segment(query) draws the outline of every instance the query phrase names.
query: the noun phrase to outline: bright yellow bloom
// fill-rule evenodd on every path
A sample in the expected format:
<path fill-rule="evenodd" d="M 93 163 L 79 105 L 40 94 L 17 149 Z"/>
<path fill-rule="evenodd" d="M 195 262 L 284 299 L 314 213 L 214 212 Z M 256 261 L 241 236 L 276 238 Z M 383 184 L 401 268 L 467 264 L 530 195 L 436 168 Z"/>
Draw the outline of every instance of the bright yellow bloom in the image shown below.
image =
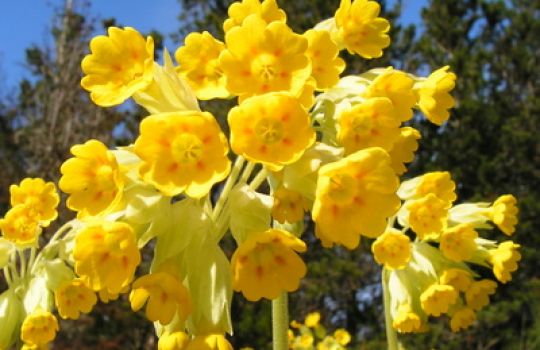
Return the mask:
<path fill-rule="evenodd" d="M 188 292 L 182 283 L 173 274 L 166 272 L 156 272 L 138 278 L 132 285 L 132 290 L 129 298 L 133 311 L 139 311 L 146 303 L 146 315 L 148 319 L 154 322 L 159 321 L 162 325 L 166 325 L 170 323 L 177 314 L 181 323 L 184 322 L 191 312 L 191 304 Z"/>
<path fill-rule="evenodd" d="M 330 35 L 327 31 L 313 30 L 308 30 L 304 35 L 308 41 L 308 47 L 306 52 L 312 63 L 312 75 L 316 81 L 316 87 L 318 90 L 322 90 L 331 88 L 337 84 L 339 80 L 339 76 L 345 68 L 345 61 L 339 57 L 339 50 L 336 44 L 331 39 Z"/>
<path fill-rule="evenodd" d="M 365 148 L 372 147 L 380 147 L 388 151 L 390 150 L 400 134 L 399 126 L 401 122 L 393 117 L 393 103 L 387 98 L 371 98 L 342 112 L 338 117 L 338 128 L 337 139 L 339 144 L 344 146 L 346 155 Z"/>
<path fill-rule="evenodd" d="M 304 323 L 307 327 L 314 328 L 318 326 L 320 321 L 320 319 L 321 317 L 319 312 L 313 312 L 306 315 L 304 322 Z"/>
<path fill-rule="evenodd" d="M 297 320 L 293 320 L 290 322 L 290 326 L 293 328 L 298 329 L 302 327 L 302 324 L 296 321 Z"/>
<path fill-rule="evenodd" d="M 303 220 L 306 207 L 306 201 L 300 193 L 280 186 L 273 194 L 274 201 L 272 209 L 272 217 L 280 223 L 286 223 L 284 222 L 294 223 Z"/>
<path fill-rule="evenodd" d="M 21 247 L 24 247 L 36 245 L 41 229 L 39 225 L 38 217 L 35 216 L 35 212 L 29 207 L 23 204 L 19 204 L 8 211 L 3 219 L 0 219 L 0 229 L 5 239 Z"/>
<path fill-rule="evenodd" d="M 432 315 L 437 317 L 444 313 L 446 313 L 451 305 L 455 304 L 458 298 L 458 293 L 452 286 L 439 284 L 433 284 L 425 290 L 420 296 L 421 307 L 427 315 Z"/>
<path fill-rule="evenodd" d="M 474 239 L 478 238 L 478 234 L 470 224 L 461 224 L 456 226 L 455 226 L 448 229 L 443 232 L 440 237 L 440 243 L 439 248 L 445 257 L 453 261 L 459 262 L 470 259 L 477 249 L 477 245 Z"/>
<path fill-rule="evenodd" d="M 457 290 L 461 292 L 465 292 L 470 286 L 473 281 L 471 274 L 468 271 L 456 268 L 452 268 L 444 271 L 443 272 L 440 277 L 440 283 L 442 284 L 449 285 L 453 287 Z"/>
<path fill-rule="evenodd" d="M 65 281 L 54 291 L 55 298 L 55 302 L 59 315 L 64 319 L 78 319 L 81 313 L 89 313 L 97 301 L 97 297 L 94 291 L 90 289 L 80 280 L 76 279 L 77 280 Z"/>
<path fill-rule="evenodd" d="M 168 196 L 178 195 L 184 192 L 191 197 L 199 198 L 207 194 L 212 186 L 226 177 L 230 170 L 230 161 L 227 156 L 228 150 L 227 140 L 214 117 L 208 112 L 187 111 L 152 115 L 142 121 L 140 127 L 140 135 L 135 142 L 134 151 L 143 160 L 139 170 L 142 178 Z"/>
<path fill-rule="evenodd" d="M 411 257 L 411 243 L 409 237 L 397 230 L 391 230 L 384 233 L 376 239 L 376 240 L 372 245 L 372 251 L 376 261 L 387 269 L 399 269 L 405 267 Z"/>
<path fill-rule="evenodd" d="M 365 98 L 382 97 L 388 98 L 392 101 L 394 109 L 393 111 L 393 115 L 396 120 L 402 121 L 406 121 L 412 118 L 413 114 L 413 108 L 417 100 L 413 90 L 414 81 L 405 73 L 401 71 L 388 68 L 383 73 L 376 77 L 363 94 Z"/>
<path fill-rule="evenodd" d="M 230 94 L 226 87 L 226 79 L 219 65 L 219 56 L 225 48 L 224 43 L 216 39 L 208 32 L 204 31 L 203 33 L 190 33 L 185 39 L 185 46 L 178 48 L 175 53 L 175 57 L 179 64 L 177 70 L 180 75 L 187 80 L 189 84 L 195 91 L 197 98 L 204 100 L 208 100 L 216 98 L 227 98 Z"/>
<path fill-rule="evenodd" d="M 449 119 L 449 111 L 447 110 L 454 106 L 455 102 L 450 92 L 455 86 L 456 75 L 452 72 L 448 72 L 449 66 L 445 66 L 431 73 L 427 79 L 418 83 L 415 88 L 418 94 L 418 105 L 423 114 L 433 123 L 437 125 L 440 125 Z"/>
<path fill-rule="evenodd" d="M 285 23 L 286 19 L 286 14 L 283 10 L 279 8 L 275 0 L 264 0 L 261 4 L 259 0 L 243 0 L 240 2 L 235 2 L 229 7 L 228 12 L 229 18 L 226 19 L 223 25 L 223 29 L 227 33 L 231 28 L 240 26 L 249 15 L 255 14 L 267 23 L 278 21 Z"/>
<path fill-rule="evenodd" d="M 365 58 L 376 58 L 382 56 L 384 48 L 388 47 L 390 43 L 390 39 L 387 33 L 390 28 L 389 22 L 385 18 L 378 17 L 380 10 L 380 6 L 376 1 L 358 0 L 354 0 L 351 5 L 351 0 L 341 0 L 340 6 L 336 12 L 335 19 L 338 30 L 338 38 L 342 40 L 345 47 L 350 53 L 356 53 Z"/>
<path fill-rule="evenodd" d="M 29 346 L 39 346 L 47 344 L 53 341 L 59 328 L 58 322 L 55 316 L 51 313 L 49 311 L 37 310 L 26 316 L 21 327 L 21 340 Z"/>
<path fill-rule="evenodd" d="M 505 235 L 511 236 L 515 231 L 515 227 L 518 221 L 517 215 L 519 211 L 516 205 L 517 201 L 513 195 L 503 195 L 498 198 L 493 204 L 491 208 L 491 219 L 499 228 Z"/>
<path fill-rule="evenodd" d="M 60 170 L 62 174 L 59 184 L 60 189 L 69 195 L 65 205 L 72 210 L 77 211 L 80 217 L 89 216 L 95 216 L 110 209 L 116 205 L 121 199 L 124 186 L 124 179 L 121 170 L 113 153 L 102 142 L 95 140 L 89 140 L 85 144 L 72 146 L 71 152 L 75 157 L 69 159 L 63 163 Z"/>
<path fill-rule="evenodd" d="M 397 175 L 401 175 L 407 171 L 407 169 L 404 164 L 412 162 L 414 160 L 415 152 L 418 148 L 418 141 L 421 137 L 419 131 L 411 127 L 403 127 L 398 130 L 400 130 L 400 134 L 394 143 L 392 149 L 388 152 L 392 160 L 392 166 Z"/>
<path fill-rule="evenodd" d="M 245 100 L 241 105 L 234 108 L 229 112 L 228 120 L 231 131 L 230 143 L 234 152 L 252 161 L 261 163 L 276 171 L 281 169 L 284 165 L 292 163 L 299 159 L 307 148 L 314 143 L 316 135 L 310 124 L 309 115 L 297 99 L 285 93 L 271 93 Z"/>
<path fill-rule="evenodd" d="M 398 307 L 396 315 L 393 317 L 392 326 L 401 333 L 412 333 L 420 331 L 422 323 L 420 318 L 412 309 L 410 305 L 405 303 L 406 304 L 402 304 Z"/>
<path fill-rule="evenodd" d="M 100 289 L 97 293 L 101 302 L 107 304 L 111 301 L 117 300 L 119 298 L 120 294 L 127 292 L 129 290 L 129 286 L 125 286 L 119 293 L 110 293 L 106 288 Z"/>
<path fill-rule="evenodd" d="M 432 172 L 424 174 L 420 177 L 420 181 L 416 190 L 415 197 L 422 197 L 431 193 L 441 199 L 450 203 L 455 201 L 457 197 L 455 190 L 456 186 L 449 172 L 446 171 L 442 172 Z"/>
<path fill-rule="evenodd" d="M 463 307 L 455 312 L 451 317 L 450 325 L 452 332 L 457 332 L 463 329 L 470 327 L 476 320 L 476 316 L 475 312 L 471 309 L 467 307 Z"/>
<path fill-rule="evenodd" d="M 467 305 L 473 310 L 477 311 L 481 309 L 485 306 L 489 304 L 489 296 L 495 293 L 497 286 L 496 282 L 488 279 L 484 279 L 482 280 L 473 282 L 470 286 L 465 293 L 465 297 Z"/>
<path fill-rule="evenodd" d="M 437 238 L 445 227 L 448 214 L 448 203 L 445 201 L 438 198 L 433 194 L 431 193 L 419 199 L 410 201 L 407 205 L 407 209 L 409 210 L 409 224 L 413 231 L 417 234 L 420 239 Z"/>
<path fill-rule="evenodd" d="M 59 201 L 59 196 L 53 182 L 46 182 L 40 178 L 24 178 L 19 185 L 10 185 L 11 205 L 14 207 L 20 204 L 24 205 L 32 211 L 39 221 L 41 226 L 45 227 L 49 225 L 50 222 L 56 219 L 57 215 L 57 208 Z"/>
<path fill-rule="evenodd" d="M 186 350 L 233 350 L 233 348 L 224 335 L 220 334 L 210 334 L 206 335 L 196 335 L 186 348 Z"/>
<path fill-rule="evenodd" d="M 314 339 L 312 335 L 307 333 L 303 334 L 302 334 L 299 339 L 299 343 L 300 347 L 308 348 L 309 347 L 313 345 Z"/>
<path fill-rule="evenodd" d="M 346 346 L 351 340 L 351 336 L 347 330 L 340 328 L 342 329 L 337 329 L 334 333 L 334 337 L 339 344 L 343 346 Z"/>
<path fill-rule="evenodd" d="M 132 228 L 127 224 L 120 222 L 113 222 L 97 221 L 89 224 L 78 233 L 73 251 L 73 257 L 75 261 L 75 270 L 86 285 L 95 291 L 106 289 L 109 294 L 117 294 L 132 281 L 135 271 L 141 260 L 140 252 L 137 247 L 135 236 Z"/>
<path fill-rule="evenodd" d="M 388 155 L 383 149 L 374 147 L 356 152 L 336 162 L 324 165 L 320 170 L 312 216 L 316 224 L 316 234 L 326 245 L 334 243 L 341 244 L 350 249 L 357 248 L 361 235 L 374 238 L 382 234 L 385 229 L 387 218 L 397 212 L 400 202 L 396 194 L 398 180 L 390 165 L 390 159 Z"/>
<path fill-rule="evenodd" d="M 91 92 L 91 98 L 97 105 L 105 107 L 121 104 L 139 90 L 143 90 L 152 82 L 154 63 L 154 42 L 150 36 L 145 40 L 135 29 L 128 27 L 122 29 L 111 26 L 108 30 L 108 36 L 98 36 L 93 38 L 90 43 L 91 53 L 84 58 L 81 64 L 84 76 L 80 84 L 83 88 Z"/>
<path fill-rule="evenodd" d="M 264 232 L 254 233 L 240 245 L 233 255 L 231 263 L 233 278 L 233 290 L 241 291 L 246 298 L 251 301 L 256 301 L 261 298 L 274 299 L 286 291 L 290 293 L 299 287 L 300 280 L 306 273 L 306 266 L 296 252 L 303 252 L 307 249 L 304 242 L 285 231 L 276 229 L 270 229 Z"/>
<path fill-rule="evenodd" d="M 179 332 L 167 333 L 163 334 L 159 339 L 158 344 L 158 350 L 186 350 L 189 344 L 190 340 L 189 336 L 185 332 L 177 331 Z"/>
<path fill-rule="evenodd" d="M 521 245 L 516 244 L 511 241 L 505 241 L 498 246 L 497 249 L 491 250 L 489 252 L 488 262 L 493 265 L 493 271 L 496 277 L 500 282 L 505 283 L 512 279 L 511 273 L 518 269 L 518 263 L 521 259 L 521 255 L 518 251 Z"/>
<path fill-rule="evenodd" d="M 226 76 L 228 90 L 233 93 L 245 97 L 262 94 L 274 91 L 288 91 L 297 97 L 311 75 L 311 63 L 306 53 L 307 45 L 307 39 L 293 32 L 284 22 L 273 22 L 269 24 L 256 15 L 250 15 L 244 20 L 243 24 L 228 31 L 225 37 L 227 48 L 220 56 L 220 64 Z"/>

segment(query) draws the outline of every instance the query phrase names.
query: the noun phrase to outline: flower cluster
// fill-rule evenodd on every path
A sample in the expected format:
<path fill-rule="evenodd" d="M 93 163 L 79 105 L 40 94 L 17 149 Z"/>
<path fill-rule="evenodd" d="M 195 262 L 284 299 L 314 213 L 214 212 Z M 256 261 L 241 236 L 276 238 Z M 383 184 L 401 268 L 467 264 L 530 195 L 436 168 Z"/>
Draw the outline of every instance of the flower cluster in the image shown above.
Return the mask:
<path fill-rule="evenodd" d="M 59 197 L 53 184 L 40 179 L 26 179 L 11 188 L 11 208 L 0 221 L 0 267 L 4 269 L 8 288 L 0 297 L 0 348 L 9 348 L 19 337 L 28 349 L 44 347 L 54 339 L 59 326 L 54 311 L 62 318 L 76 319 L 83 313 L 88 313 L 99 300 L 105 303 L 125 295 L 135 313 L 143 309 L 148 319 L 154 323 L 161 350 L 230 350 L 226 334 L 232 334 L 231 301 L 234 290 L 252 302 L 264 298 L 274 300 L 298 289 L 307 269 L 300 255 L 308 249 L 301 237 L 306 216 L 315 221 L 315 234 L 325 248 L 339 245 L 356 250 L 362 237 L 376 240 L 371 247 L 376 261 L 382 265 L 392 325 L 402 333 L 425 330 L 429 316 L 450 315 L 452 331 L 468 327 L 496 289 L 495 281 L 479 278 L 469 264 L 492 268 L 495 278 L 505 284 L 517 268 L 519 245 L 509 241 L 498 243 L 480 238 L 478 230 L 497 226 L 507 235 L 514 233 L 517 220 L 516 198 L 506 194 L 492 203 L 456 203 L 455 184 L 447 172 L 431 173 L 399 183 L 418 147 L 421 132 L 403 123 L 410 121 L 416 111 L 438 126 L 446 121 L 455 102 L 450 93 L 457 77 L 445 66 L 422 78 L 387 66 L 356 75 L 340 77 L 346 66 L 339 53 L 345 49 L 366 59 L 379 58 L 390 42 L 388 20 L 379 17 L 380 4 L 369 0 L 342 0 L 334 16 L 301 34 L 293 31 L 275 0 L 244 0 L 231 4 L 221 40 L 206 32 L 189 34 L 173 57 L 165 50 L 162 64 L 155 62 L 153 39 L 144 37 L 133 28 L 109 28 L 108 35 L 95 36 L 82 63 L 83 77 L 81 84 L 96 105 L 107 107 L 118 105 L 131 98 L 148 112 L 133 144 L 112 149 L 96 139 L 71 147 L 71 156 L 60 168 L 59 188 L 67 195 L 66 206 L 76 213 L 76 218 L 63 225 L 43 247 L 39 246 L 40 232 L 55 219 Z M 310 314 L 303 325 L 295 325 L 301 334 L 290 338 L 293 349 L 343 349 L 352 339 L 343 329 L 328 337 L 316 314 Z M 200 109 L 198 100 L 236 99 L 238 104 L 227 113 L 228 136 L 212 114 Z M 219 242 L 229 233 L 238 246 L 230 258 L 223 252 Z M 153 255 L 148 271 L 140 268 L 142 249 L 152 241 Z"/>
<path fill-rule="evenodd" d="M 321 315 L 318 311 L 307 314 L 303 324 L 293 320 L 290 325 L 292 329 L 288 329 L 289 343 L 289 348 L 293 350 L 345 350 L 347 345 L 351 342 L 352 338 L 348 331 L 342 328 L 335 330 L 333 333 L 329 334 L 323 325 L 320 324 Z"/>

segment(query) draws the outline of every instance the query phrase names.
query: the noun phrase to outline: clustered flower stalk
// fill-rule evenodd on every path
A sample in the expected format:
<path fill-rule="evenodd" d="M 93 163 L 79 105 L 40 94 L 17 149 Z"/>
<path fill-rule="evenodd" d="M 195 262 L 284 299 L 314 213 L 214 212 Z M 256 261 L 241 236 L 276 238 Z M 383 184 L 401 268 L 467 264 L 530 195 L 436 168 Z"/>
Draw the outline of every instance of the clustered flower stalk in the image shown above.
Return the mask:
<path fill-rule="evenodd" d="M 72 156 L 61 165 L 58 187 L 67 195 L 66 206 L 77 214 L 42 245 L 41 233 L 57 218 L 58 186 L 39 178 L 27 178 L 10 187 L 11 207 L 0 222 L 0 265 L 9 288 L 0 295 L 0 349 L 22 342 L 24 349 L 45 349 L 54 339 L 59 328 L 57 317 L 73 320 L 90 311 L 98 301 L 107 303 L 126 295 L 134 312 L 144 309 L 147 318 L 154 323 L 159 350 L 232 349 L 225 334 L 233 334 L 230 306 L 234 290 L 250 301 L 273 300 L 274 350 L 345 349 L 352 336 L 343 328 L 328 336 L 317 313 L 308 315 L 303 325 L 293 320 L 288 331 L 287 293 L 297 291 L 308 269 L 300 256 L 308 248 L 302 239 L 305 218 L 315 221 L 315 235 L 326 249 L 338 245 L 352 250 L 358 248 L 361 238 L 374 240 L 371 251 L 381 267 L 389 350 L 398 348 L 397 334 L 424 331 L 432 318 L 447 315 L 453 332 L 470 327 L 498 285 L 493 279 L 479 279 L 478 269 L 491 269 L 497 281 L 507 284 L 520 259 L 519 244 L 482 239 L 479 233 L 496 227 L 508 236 L 514 234 L 518 210 L 513 195 L 502 195 L 493 202 L 456 204 L 455 184 L 448 172 L 438 171 L 401 181 L 417 150 L 421 132 L 406 124 L 417 112 L 438 126 L 446 122 L 455 103 L 451 93 L 457 78 L 447 65 L 422 78 L 387 66 L 360 74 L 341 77 L 346 63 L 339 56 L 341 49 L 369 60 L 379 57 L 390 43 L 388 20 L 379 17 L 380 6 L 373 0 L 342 0 L 334 16 L 302 34 L 294 33 L 275 0 L 245 0 L 231 4 L 222 42 L 207 32 L 189 34 L 173 58 L 165 50 L 163 64 L 154 61 L 154 41 L 131 28 L 114 28 L 90 41 L 90 53 L 82 60 L 83 85 L 94 103 L 103 107 L 116 106 L 131 98 L 148 111 L 135 143 L 111 149 L 97 139 L 71 147 Z M 230 133 L 225 135 L 213 114 L 199 109 L 199 100 L 234 99 L 239 102 L 226 115 Z M 137 277 L 142 249 L 149 244 L 154 252 L 149 270 Z M 218 242 L 230 234 L 238 246 L 231 258 L 225 255 Z"/>

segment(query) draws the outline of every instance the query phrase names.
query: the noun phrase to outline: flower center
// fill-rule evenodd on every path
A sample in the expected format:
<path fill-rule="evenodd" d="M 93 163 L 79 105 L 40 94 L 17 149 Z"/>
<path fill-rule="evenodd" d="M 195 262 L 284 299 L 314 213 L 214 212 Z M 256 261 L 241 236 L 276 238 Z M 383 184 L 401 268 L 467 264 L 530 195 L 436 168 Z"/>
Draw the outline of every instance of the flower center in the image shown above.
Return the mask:
<path fill-rule="evenodd" d="M 328 194 L 333 201 L 340 203 L 347 203 L 351 202 L 354 198 L 355 193 L 356 183 L 354 178 L 346 174 L 339 174 L 334 176 L 330 180 L 330 184 Z"/>
<path fill-rule="evenodd" d="M 352 128 L 355 134 L 360 135 L 365 135 L 369 134 L 372 128 L 372 120 L 368 115 L 364 114 L 360 114 L 355 118 L 354 119 L 352 123 Z"/>
<path fill-rule="evenodd" d="M 262 118 L 257 122 L 255 126 L 254 131 L 257 136 L 263 143 L 268 144 L 272 144 L 280 141 L 283 137 L 284 130 L 283 129 L 283 125 L 280 121 L 269 118 Z"/>
<path fill-rule="evenodd" d="M 276 70 L 275 66 L 276 64 L 274 55 L 264 54 L 260 54 L 253 62 L 252 66 L 252 70 L 256 76 L 260 77 L 262 81 L 267 83 L 272 80 L 273 80 L 276 74 Z"/>
<path fill-rule="evenodd" d="M 203 152 L 203 144 L 199 138 L 196 135 L 184 133 L 179 136 L 173 141 L 172 146 L 172 152 L 175 159 L 181 163 L 194 163 L 198 161 L 201 156 Z"/>

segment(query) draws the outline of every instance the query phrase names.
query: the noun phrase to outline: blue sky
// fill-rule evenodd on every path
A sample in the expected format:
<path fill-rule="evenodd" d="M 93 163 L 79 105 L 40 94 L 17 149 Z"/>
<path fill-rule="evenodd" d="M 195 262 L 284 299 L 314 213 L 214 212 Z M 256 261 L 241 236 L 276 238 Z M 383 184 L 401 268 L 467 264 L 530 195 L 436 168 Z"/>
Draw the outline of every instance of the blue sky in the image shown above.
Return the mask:
<path fill-rule="evenodd" d="M 10 89 L 14 87 L 21 78 L 27 76 L 23 65 L 25 49 L 33 44 L 40 45 L 52 42 L 49 33 L 50 23 L 55 7 L 64 2 L 61 0 L 0 0 L 0 11 L 1 15 L 0 26 L 0 87 Z M 178 27 L 178 16 L 181 11 L 178 0 L 92 0 L 90 12 L 100 18 L 116 17 L 118 24 L 134 27 L 143 32 L 156 29 L 165 34 L 174 32 Z M 403 23 L 417 23 L 420 17 L 420 10 L 428 0 L 403 0 Z M 174 50 L 177 45 L 169 40 L 165 43 L 170 50 Z M 336 0 L 336 4 L 340 3 Z"/>

